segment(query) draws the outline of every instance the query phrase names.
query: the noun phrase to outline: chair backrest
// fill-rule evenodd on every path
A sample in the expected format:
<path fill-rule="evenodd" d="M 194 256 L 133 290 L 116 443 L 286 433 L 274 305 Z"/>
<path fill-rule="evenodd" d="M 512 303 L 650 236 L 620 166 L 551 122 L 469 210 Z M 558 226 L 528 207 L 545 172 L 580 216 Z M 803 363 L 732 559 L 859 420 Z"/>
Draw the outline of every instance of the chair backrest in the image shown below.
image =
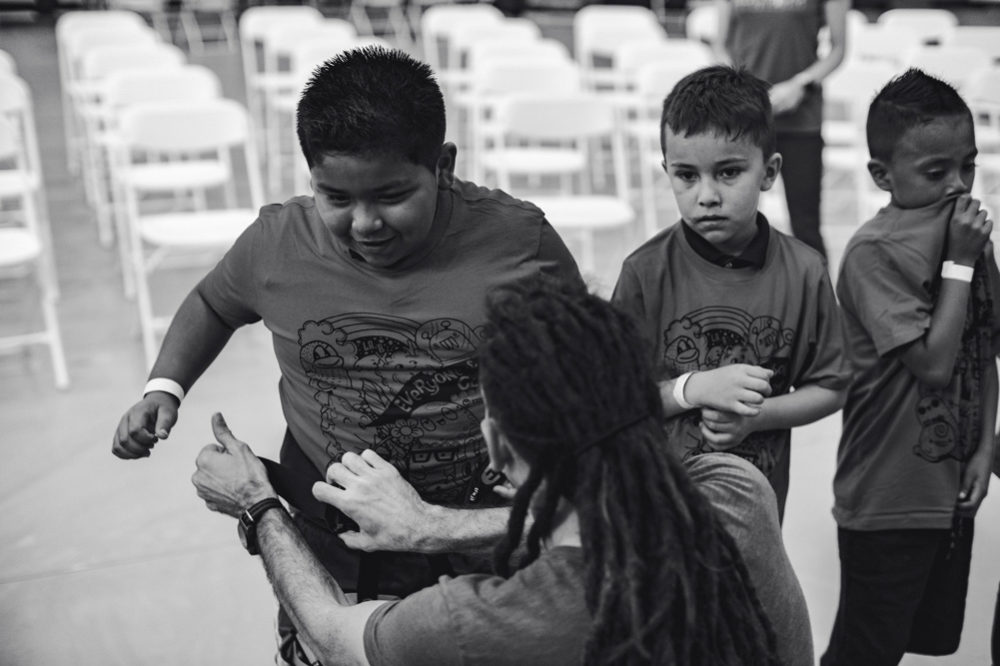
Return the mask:
<path fill-rule="evenodd" d="M 876 21 L 879 25 L 890 26 L 904 26 L 919 34 L 922 43 L 941 44 L 948 40 L 950 32 L 958 25 L 958 20 L 955 14 L 949 10 L 939 9 L 896 8 L 888 10 L 879 15 Z"/>
<path fill-rule="evenodd" d="M 617 47 L 631 41 L 641 40 L 666 39 L 667 35 L 655 14 L 649 8 L 633 5 L 587 5 L 576 12 L 573 19 L 573 51 L 578 62 L 585 67 L 591 66 L 594 55 L 613 53 Z"/>
<path fill-rule="evenodd" d="M 909 66 L 918 68 L 933 76 L 940 78 L 956 87 L 960 92 L 964 91 L 965 85 L 971 75 L 981 69 L 989 68 L 991 64 L 990 56 L 984 51 L 976 47 L 956 46 L 929 46 L 918 48 L 912 52 L 908 61 Z"/>
<path fill-rule="evenodd" d="M 249 135 L 248 115 L 244 107 L 236 101 L 227 99 L 192 101 L 151 102 L 136 104 L 123 110 L 120 117 L 119 131 L 125 144 L 131 149 L 163 153 L 191 153 L 237 145 L 246 141 Z"/>
<path fill-rule="evenodd" d="M 875 96 L 891 78 L 900 73 L 898 68 L 887 62 L 876 62 L 866 63 L 853 60 L 845 62 L 823 82 L 824 102 L 832 109 L 843 109 L 838 114 L 860 126 L 864 125 L 869 107 Z"/>
<path fill-rule="evenodd" d="M 1000 25 L 961 25 L 956 27 L 943 45 L 948 46 L 952 45 L 978 48 L 988 53 L 994 65 L 1000 64 Z"/>
<path fill-rule="evenodd" d="M 146 21 L 140 14 L 126 10 L 76 10 L 61 14 L 57 20 L 55 30 L 57 44 L 62 45 L 71 34 L 83 29 L 104 27 L 113 28 L 123 26 L 127 29 L 131 27 L 147 27 Z"/>
<path fill-rule="evenodd" d="M 485 64 L 495 60 L 541 62 L 548 61 L 559 61 L 572 62 L 568 49 L 561 41 L 545 38 L 538 40 L 521 43 L 492 39 L 485 39 L 471 45 L 468 54 L 468 68 L 474 72 Z"/>
<path fill-rule="evenodd" d="M 846 60 L 875 61 L 888 62 L 898 67 L 903 67 L 908 54 L 921 46 L 921 38 L 919 33 L 905 26 L 884 25 L 876 23 L 861 27 L 856 31 L 852 38 L 848 40 L 847 47 Z"/>
<path fill-rule="evenodd" d="M 625 80 L 634 80 L 634 76 L 640 67 L 648 63 L 668 63 L 685 68 L 690 72 L 712 64 L 715 60 L 711 48 L 701 41 L 689 39 L 669 39 L 652 41 L 637 41 L 624 44 L 617 49 L 614 61 L 615 69 L 619 71 Z"/>
<path fill-rule="evenodd" d="M 572 140 L 591 137 L 610 136 L 616 129 L 616 116 L 613 102 L 593 93 L 579 93 L 560 95 L 541 93 L 518 93 L 507 96 L 499 102 L 497 115 L 499 128 L 506 136 L 536 141 L 551 140 L 555 141 Z"/>
<path fill-rule="evenodd" d="M 345 20 L 332 18 L 314 22 L 308 20 L 294 19 L 289 22 L 279 20 L 261 32 L 260 39 L 267 57 L 271 59 L 267 67 L 273 71 L 277 65 L 277 58 L 290 55 L 301 42 L 313 42 L 324 39 L 333 44 L 345 43 L 357 37 L 357 31 L 353 24 Z"/>
<path fill-rule="evenodd" d="M 388 43 L 378 38 L 370 38 L 350 37 L 336 40 L 320 37 L 309 37 L 295 44 L 289 54 L 290 66 L 290 71 L 296 86 L 304 85 L 315 69 L 330 59 L 342 53 L 361 46 L 378 44 L 384 46 Z"/>
<path fill-rule="evenodd" d="M 313 6 L 307 5 L 261 5 L 248 8 L 241 14 L 238 27 L 241 41 L 252 42 L 260 37 L 263 32 L 275 21 L 293 21 L 297 19 L 305 23 L 323 21 L 323 14 Z"/>
<path fill-rule="evenodd" d="M 482 95 L 505 95 L 519 93 L 547 93 L 556 95 L 582 92 L 582 82 L 579 67 L 571 60 L 562 61 L 558 60 L 535 62 L 530 62 L 523 60 L 510 60 L 496 59 L 488 62 L 478 69 L 476 76 L 472 81 L 471 93 Z"/>
<path fill-rule="evenodd" d="M 174 69 L 164 69 L 151 71 L 141 70 L 124 70 L 110 74 L 105 81 L 103 96 L 104 103 L 110 108 L 119 109 L 136 104 L 147 102 L 178 101 L 193 101 L 220 98 L 222 93 L 221 83 L 214 71 L 202 65 L 188 65 Z"/>
<path fill-rule="evenodd" d="M 656 104 L 658 114 L 659 107 L 666 96 L 680 80 L 697 69 L 686 62 L 673 60 L 649 61 L 637 67 L 633 78 L 635 92 L 649 104 Z"/>
<path fill-rule="evenodd" d="M 96 48 L 102 48 L 114 45 L 134 45 L 160 43 L 161 41 L 156 32 L 146 27 L 127 27 L 123 26 L 117 28 L 107 27 L 97 27 L 85 28 L 67 35 L 65 43 L 67 71 L 70 80 L 80 79 L 81 75 L 81 62 L 84 55 L 90 50 Z"/>
<path fill-rule="evenodd" d="M 1000 104 L 1000 66 L 995 65 L 987 68 L 982 68 L 975 72 L 971 73 L 966 82 L 966 87 L 963 91 L 963 95 L 970 104 L 975 101 L 987 103 Z"/>
<path fill-rule="evenodd" d="M 502 41 L 512 45 L 521 45 L 540 40 L 542 36 L 540 28 L 534 22 L 509 20 L 472 25 L 465 30 L 456 33 L 449 41 L 449 52 L 448 59 L 456 68 L 469 67 L 469 52 L 473 46 L 485 40 Z"/>
<path fill-rule="evenodd" d="M 719 20 L 718 10 L 714 4 L 704 4 L 692 8 L 685 18 L 685 37 L 707 43 L 713 42 L 718 34 Z"/>
<path fill-rule="evenodd" d="M 472 4 L 449 4 L 431 5 L 423 13 L 420 20 L 422 44 L 424 59 L 433 69 L 438 70 L 454 67 L 454 63 L 447 62 L 451 37 L 474 26 L 492 23 L 501 23 L 504 19 L 503 13 L 491 4 L 480 3 Z"/>
<path fill-rule="evenodd" d="M 0 74 L 17 75 L 17 67 L 16 62 L 11 54 L 0 49 Z"/>
<path fill-rule="evenodd" d="M 86 51 L 82 56 L 80 66 L 80 78 L 86 80 L 95 80 L 102 79 L 117 71 L 142 69 L 143 70 L 170 69 L 178 68 L 186 64 L 186 55 L 181 49 L 171 44 L 155 42 L 138 44 L 112 44 L 104 46 L 96 46 Z"/>
<path fill-rule="evenodd" d="M 17 167 L 31 175 L 40 183 L 42 182 L 41 173 L 42 165 L 38 145 L 38 138 L 34 120 L 34 114 L 31 90 L 25 80 L 13 75 L 0 75 L 0 119 L 7 123 L 14 133 L 13 138 L 17 152 Z"/>

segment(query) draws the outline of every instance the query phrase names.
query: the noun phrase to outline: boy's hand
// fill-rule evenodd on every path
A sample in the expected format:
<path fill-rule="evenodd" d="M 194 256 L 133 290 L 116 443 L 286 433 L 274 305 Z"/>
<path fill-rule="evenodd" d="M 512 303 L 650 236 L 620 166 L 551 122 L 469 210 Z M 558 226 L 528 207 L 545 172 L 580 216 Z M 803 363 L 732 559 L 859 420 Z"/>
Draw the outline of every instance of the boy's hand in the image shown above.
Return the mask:
<path fill-rule="evenodd" d="M 685 388 L 685 399 L 695 406 L 727 412 L 742 416 L 751 417 L 757 415 L 765 398 L 771 394 L 770 379 L 773 375 L 773 371 L 763 367 L 745 364 L 731 364 L 710 370 L 695 373 L 689 378 Z"/>
<path fill-rule="evenodd" d="M 157 441 L 166 439 L 177 420 L 179 403 L 176 397 L 160 391 L 152 391 L 126 412 L 121 419 L 113 437 L 112 451 L 115 456 L 124 459 L 132 459 L 148 457 Z"/>
<path fill-rule="evenodd" d="M 991 234 L 993 223 L 988 219 L 986 210 L 981 208 L 981 202 L 967 194 L 963 194 L 956 199 L 954 210 L 951 217 L 948 233 L 948 259 L 962 265 L 972 266 L 982 252 Z"/>
<path fill-rule="evenodd" d="M 723 451 L 728 450 L 738 445 L 754 430 L 753 426 L 754 416 L 746 416 L 724 411 L 706 408 L 701 410 L 701 420 L 700 429 L 703 436 L 712 446 L 714 450 Z"/>
<path fill-rule="evenodd" d="M 956 510 L 959 515 L 966 517 L 974 517 L 987 493 L 990 480 L 991 469 L 993 462 L 992 456 L 974 454 L 964 469 L 962 475 L 960 491 L 957 499 Z"/>

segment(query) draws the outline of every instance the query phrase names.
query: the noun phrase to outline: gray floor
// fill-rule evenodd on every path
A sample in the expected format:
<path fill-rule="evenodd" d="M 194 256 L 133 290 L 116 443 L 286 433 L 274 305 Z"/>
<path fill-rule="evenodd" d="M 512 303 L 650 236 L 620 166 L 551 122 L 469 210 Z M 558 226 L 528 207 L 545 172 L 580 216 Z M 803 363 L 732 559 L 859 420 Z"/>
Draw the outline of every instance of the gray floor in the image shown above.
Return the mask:
<path fill-rule="evenodd" d="M 94 223 L 83 201 L 81 185 L 66 171 L 52 26 L 0 15 L 0 48 L 12 52 L 34 93 L 62 293 L 59 309 L 73 386 L 63 393 L 53 388 L 47 354 L 42 349 L 0 357 L 0 664 L 42 666 L 69 664 L 272 664 L 274 602 L 259 563 L 240 549 L 232 520 L 207 512 L 188 483 L 197 451 L 211 439 L 210 414 L 222 410 L 235 432 L 262 454 L 275 455 L 283 427 L 276 392 L 277 371 L 265 332 L 259 327 L 241 331 L 186 400 L 181 420 L 168 441 L 160 443 L 151 459 L 126 463 L 110 456 L 110 438 L 121 412 L 136 400 L 146 377 L 134 304 L 123 297 L 114 251 L 99 247 Z M 837 415 L 796 431 L 785 533 L 788 548 L 807 594 L 817 647 L 825 647 L 836 606 L 838 579 L 835 527 L 830 512 L 832 475 L 840 422 Z M 937 663 L 986 665 L 989 631 L 1000 568 L 1000 486 L 995 486 L 978 519 L 965 631 L 960 652 Z M 853 204 L 848 194 L 830 189 L 826 194 L 825 223 L 834 261 L 853 222 Z M 596 289 L 606 290 L 635 238 L 608 238 L 594 280 Z M 200 59 L 222 73 L 227 96 L 242 97 L 237 59 L 224 53 Z M 165 302 L 182 297 L 186 284 L 169 285 Z M 904 664 L 930 663 L 930 659 L 907 657 Z"/>

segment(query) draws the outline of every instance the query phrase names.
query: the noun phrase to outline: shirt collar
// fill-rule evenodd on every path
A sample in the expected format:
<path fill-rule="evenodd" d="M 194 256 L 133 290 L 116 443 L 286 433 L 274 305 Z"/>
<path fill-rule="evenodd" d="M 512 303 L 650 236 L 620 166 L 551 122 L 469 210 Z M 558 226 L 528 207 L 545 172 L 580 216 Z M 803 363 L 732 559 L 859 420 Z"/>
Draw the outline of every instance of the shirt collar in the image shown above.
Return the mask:
<path fill-rule="evenodd" d="M 756 220 L 757 232 L 750 242 L 738 256 L 729 255 L 721 251 L 682 221 L 683 232 L 689 245 L 699 256 L 713 264 L 726 268 L 745 268 L 750 267 L 760 270 L 765 264 L 770 231 L 768 222 L 763 214 L 758 211 Z"/>

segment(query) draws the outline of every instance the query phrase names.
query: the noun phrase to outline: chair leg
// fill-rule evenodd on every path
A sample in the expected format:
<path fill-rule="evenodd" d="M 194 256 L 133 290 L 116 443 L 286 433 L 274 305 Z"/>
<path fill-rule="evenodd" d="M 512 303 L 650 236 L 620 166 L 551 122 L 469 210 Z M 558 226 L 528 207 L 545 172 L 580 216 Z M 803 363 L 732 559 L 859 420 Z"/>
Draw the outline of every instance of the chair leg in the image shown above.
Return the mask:
<path fill-rule="evenodd" d="M 53 367 L 55 386 L 62 390 L 69 387 L 69 378 L 67 366 L 54 298 L 47 289 L 43 289 L 42 304 L 42 313 L 47 335 L 47 341 Z"/>

